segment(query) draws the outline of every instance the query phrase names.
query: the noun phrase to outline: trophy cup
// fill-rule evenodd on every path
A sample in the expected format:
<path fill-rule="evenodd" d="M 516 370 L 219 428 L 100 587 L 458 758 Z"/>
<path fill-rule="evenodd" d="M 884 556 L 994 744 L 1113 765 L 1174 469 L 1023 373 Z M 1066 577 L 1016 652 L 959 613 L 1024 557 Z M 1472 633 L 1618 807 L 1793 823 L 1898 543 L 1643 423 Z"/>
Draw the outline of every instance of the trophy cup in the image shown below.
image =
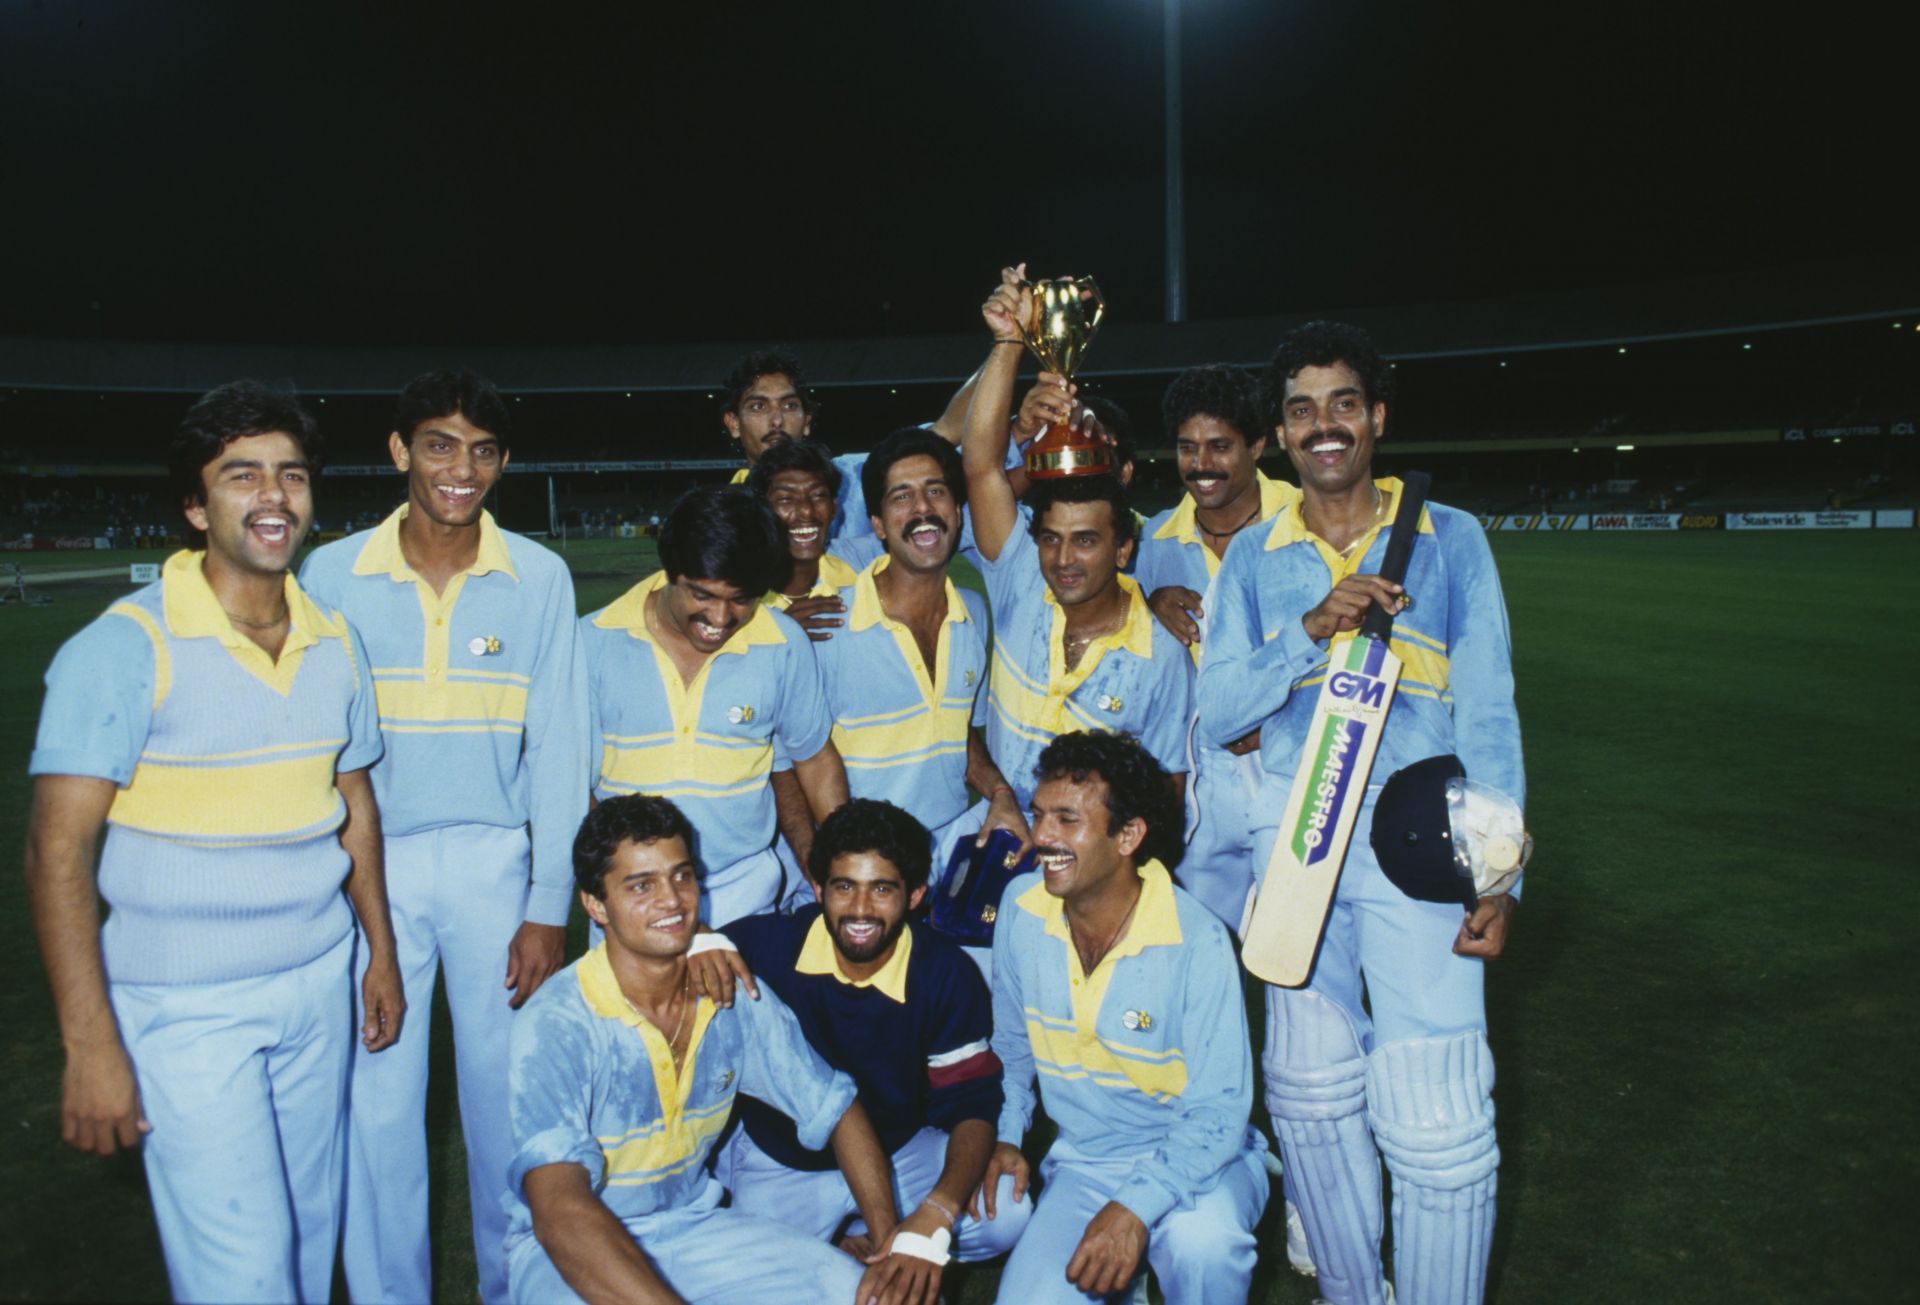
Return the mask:
<path fill-rule="evenodd" d="M 1031 320 L 1019 324 L 1023 341 L 1045 369 L 1071 380 L 1079 367 L 1104 315 L 1104 300 L 1091 277 L 1054 279 L 1029 284 L 1034 296 Z M 1113 472 L 1112 446 L 1093 435 L 1066 425 L 1049 423 L 1029 447 L 1025 459 L 1027 474 L 1036 480 Z"/>

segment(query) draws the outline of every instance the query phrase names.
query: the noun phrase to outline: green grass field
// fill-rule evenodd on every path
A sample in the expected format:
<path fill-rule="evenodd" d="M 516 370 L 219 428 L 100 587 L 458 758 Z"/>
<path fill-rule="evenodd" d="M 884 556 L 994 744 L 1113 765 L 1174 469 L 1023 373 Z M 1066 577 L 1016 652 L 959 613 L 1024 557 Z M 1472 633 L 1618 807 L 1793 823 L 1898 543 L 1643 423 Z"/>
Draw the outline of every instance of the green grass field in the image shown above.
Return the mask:
<path fill-rule="evenodd" d="M 1911 603 L 1920 532 L 1503 536 L 1494 539 L 1510 602 L 1537 854 L 1506 957 L 1488 972 L 1503 1162 L 1491 1294 L 1501 1302 L 1895 1300 L 1914 1296 L 1919 1257 L 1901 1228 L 1920 1167 L 1920 1124 L 1906 1091 L 1920 1066 L 1915 972 L 1915 773 L 1904 751 L 1917 715 L 1880 683 L 1920 630 Z M 60 1049 L 17 874 L 0 891 L 0 1011 L 9 1030 L 0 1093 L 7 1237 L 0 1244 L 0 1294 L 9 1299 L 163 1299 L 167 1288 L 138 1162 L 84 1158 L 58 1143 Z M 21 690 L 0 707 L 0 844 L 21 846 L 40 675 L 58 644 L 127 586 L 96 579 L 53 584 L 49 607 L 0 607 L 0 680 Z M 432 1089 L 437 1281 L 444 1300 L 471 1301 L 474 1287 L 451 1079 L 440 1074 Z M 632 542 L 573 547 L 582 608 L 604 604 L 651 560 Z M 1312 1286 L 1284 1270 L 1271 1211 L 1255 1301 L 1301 1305 Z M 962 1283 L 961 1300 L 991 1300 L 990 1271 Z M 86 566 L 159 557 L 82 553 Z"/>

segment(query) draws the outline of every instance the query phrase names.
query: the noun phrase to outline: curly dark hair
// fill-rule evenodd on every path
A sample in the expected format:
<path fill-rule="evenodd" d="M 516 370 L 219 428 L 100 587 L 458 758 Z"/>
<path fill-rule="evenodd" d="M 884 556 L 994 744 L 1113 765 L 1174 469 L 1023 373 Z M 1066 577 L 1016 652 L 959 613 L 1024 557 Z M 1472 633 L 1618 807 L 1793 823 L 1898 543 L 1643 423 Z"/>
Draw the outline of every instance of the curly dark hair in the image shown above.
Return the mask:
<path fill-rule="evenodd" d="M 1226 364 L 1206 364 L 1187 369 L 1172 382 L 1162 398 L 1162 418 L 1167 439 L 1176 439 L 1183 424 L 1197 416 L 1212 417 L 1233 429 L 1248 446 L 1270 434 L 1273 427 L 1264 421 L 1259 384 L 1242 368 Z"/>
<path fill-rule="evenodd" d="M 667 513 L 659 534 L 659 557 L 670 582 L 685 576 L 698 580 L 721 580 L 745 594 L 762 595 L 786 579 L 791 563 L 783 529 L 764 499 L 742 486 L 699 486 L 684 492 Z"/>
<path fill-rule="evenodd" d="M 1116 544 L 1123 545 L 1135 539 L 1138 531 L 1138 522 L 1133 512 L 1127 491 L 1116 475 L 1104 473 L 1034 480 L 1025 500 L 1031 512 L 1028 524 L 1028 534 L 1038 539 L 1047 511 L 1057 503 L 1082 503 L 1104 501 L 1110 505 Z"/>
<path fill-rule="evenodd" d="M 806 415 L 814 416 L 817 407 L 798 358 L 782 347 L 752 351 L 739 359 L 723 383 L 721 396 L 723 411 L 736 411 L 744 396 L 756 380 L 765 375 L 783 374 L 791 381 L 799 395 Z"/>
<path fill-rule="evenodd" d="M 1115 834 L 1132 819 L 1140 818 L 1148 830 L 1136 861 L 1157 860 L 1172 871 L 1184 853 L 1184 820 L 1178 798 L 1164 768 L 1133 736 L 1105 731 L 1080 731 L 1057 735 L 1040 753 L 1033 771 L 1036 782 L 1064 778 L 1080 784 L 1097 777 L 1106 784 L 1105 804 L 1109 814 L 1108 834 Z"/>
<path fill-rule="evenodd" d="M 1262 374 L 1261 391 L 1270 430 L 1283 424 L 1286 382 L 1306 367 L 1345 363 L 1358 377 L 1366 404 L 1392 403 L 1394 398 L 1394 373 L 1365 330 L 1351 324 L 1317 320 L 1298 326 L 1284 336 Z"/>
<path fill-rule="evenodd" d="M 324 446 L 316 421 L 291 390 L 251 379 L 224 384 L 206 393 L 191 406 L 171 439 L 168 456 L 169 485 L 182 508 L 205 503 L 206 485 L 202 473 L 231 442 L 242 438 L 276 432 L 288 434 L 299 446 L 310 474 L 317 477 L 324 463 Z M 190 544 L 203 543 L 203 533 L 186 524 L 181 527 Z"/>
<path fill-rule="evenodd" d="M 811 440 L 778 442 L 767 449 L 749 471 L 745 485 L 758 497 L 765 498 L 770 491 L 774 477 L 781 472 L 800 471 L 819 476 L 837 501 L 843 479 L 842 471 L 834 462 L 831 450 L 822 442 Z"/>
<path fill-rule="evenodd" d="M 491 382 L 474 372 L 466 370 L 437 370 L 417 376 L 405 386 L 397 402 L 392 428 L 409 445 L 417 427 L 431 420 L 457 414 L 507 447 L 511 444 L 513 423 L 509 407 Z"/>
<path fill-rule="evenodd" d="M 908 895 L 928 883 L 931 870 L 931 836 L 925 826 L 909 813 L 894 804 L 879 800 L 854 798 L 835 810 L 820 824 L 809 854 L 807 870 L 816 885 L 825 883 L 835 858 L 854 853 L 874 853 L 890 863 L 900 872 Z"/>
<path fill-rule="evenodd" d="M 572 849 L 573 870 L 578 890 L 600 900 L 605 900 L 605 875 L 622 842 L 648 843 L 678 837 L 698 863 L 694 832 L 688 818 L 666 798 L 642 794 L 626 794 L 603 800 L 589 812 L 577 832 Z"/>
<path fill-rule="evenodd" d="M 925 455 L 934 459 L 957 506 L 964 507 L 966 500 L 966 478 L 959 451 L 945 439 L 920 425 L 893 430 L 882 439 L 867 457 L 861 471 L 863 499 L 869 516 L 881 516 L 889 472 L 896 463 L 909 457 Z"/>

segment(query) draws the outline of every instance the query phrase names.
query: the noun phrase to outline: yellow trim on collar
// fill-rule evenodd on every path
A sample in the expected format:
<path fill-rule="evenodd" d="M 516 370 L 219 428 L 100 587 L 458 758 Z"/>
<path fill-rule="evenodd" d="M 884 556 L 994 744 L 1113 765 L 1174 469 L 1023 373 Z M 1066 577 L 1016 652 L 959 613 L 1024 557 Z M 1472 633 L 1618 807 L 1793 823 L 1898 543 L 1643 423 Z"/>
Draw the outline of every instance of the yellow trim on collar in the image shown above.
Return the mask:
<path fill-rule="evenodd" d="M 1297 499 L 1276 517 L 1265 544 L 1265 550 L 1270 551 L 1305 541 L 1311 541 L 1324 545 L 1305 525 L 1301 510 L 1302 498 Z M 1377 478 L 1373 483 L 1388 500 L 1389 508 L 1382 519 L 1369 531 L 1364 544 L 1352 550 L 1355 556 L 1363 556 L 1371 546 L 1373 536 L 1390 524 L 1396 512 L 1403 483 L 1396 477 Z M 1430 511 L 1423 507 L 1418 529 L 1421 534 L 1434 534 Z"/>
<path fill-rule="evenodd" d="M 420 577 L 406 561 L 400 539 L 400 522 L 410 514 L 410 503 L 402 503 L 398 508 L 374 528 L 351 569 L 354 575 L 386 575 L 397 582 L 421 581 Z M 499 571 L 518 581 L 503 534 L 489 511 L 483 510 L 480 519 L 480 541 L 474 562 L 458 574 L 476 576 Z"/>
<path fill-rule="evenodd" d="M 1155 533 L 1153 538 L 1205 546 L 1198 533 L 1196 518 L 1197 507 L 1191 493 L 1186 493 L 1167 520 Z M 1300 498 L 1300 489 L 1289 482 L 1272 480 L 1256 468 L 1256 478 L 1260 494 L 1260 509 L 1255 521 L 1266 522 L 1276 513 Z"/>
<path fill-rule="evenodd" d="M 878 623 L 894 626 L 900 625 L 887 616 L 878 595 L 876 581 L 878 574 L 890 566 L 891 556 L 882 554 L 852 581 L 855 591 L 852 605 L 847 618 L 849 631 L 859 631 Z M 971 614 L 950 578 L 944 581 L 948 607 L 946 620 L 949 624 L 971 621 Z"/>
<path fill-rule="evenodd" d="M 828 553 L 821 556 L 819 575 L 805 597 L 832 597 L 840 589 L 856 583 L 860 575 L 852 565 L 836 555 Z M 795 599 L 791 596 L 777 592 L 769 592 L 762 601 L 779 611 L 787 611 Z"/>
<path fill-rule="evenodd" d="M 181 550 L 169 557 L 162 570 L 162 607 L 167 629 L 175 638 L 216 638 L 244 668 L 283 696 L 289 693 L 305 649 L 327 638 L 345 638 L 346 626 L 336 615 L 319 607 L 299 587 L 291 571 L 283 577 L 283 590 L 290 617 L 290 629 L 277 660 L 234 628 L 204 574 L 204 550 Z"/>
<path fill-rule="evenodd" d="M 698 1050 L 717 1009 L 711 1001 L 692 994 L 696 1008 L 686 1056 L 677 1073 L 665 1033 L 643 1017 L 622 992 L 607 955 L 605 940 L 580 959 L 576 972 L 582 995 L 590 1011 L 600 1018 L 616 1020 L 637 1032 L 648 1055 L 664 1119 L 671 1123 L 684 1113 L 695 1077 Z"/>
<path fill-rule="evenodd" d="M 1138 583 L 1130 576 L 1118 573 L 1116 580 L 1129 597 L 1128 617 L 1119 630 L 1090 642 L 1074 672 L 1066 672 L 1064 664 L 1064 630 L 1065 614 L 1049 586 L 1044 591 L 1044 602 L 1053 608 L 1052 629 L 1050 639 L 1050 680 L 1056 685 L 1066 678 L 1075 679 L 1074 687 L 1083 681 L 1107 651 L 1120 648 L 1145 658 L 1152 656 L 1152 638 L 1155 620 Z"/>
<path fill-rule="evenodd" d="M 1125 934 L 1109 952 L 1105 960 L 1135 955 L 1148 946 L 1178 946 L 1183 940 L 1170 873 L 1156 860 L 1150 860 L 1135 868 L 1142 881 L 1141 896 Z M 1043 880 L 1031 887 L 1017 899 L 1017 905 L 1042 920 L 1049 935 L 1066 940 L 1071 948 L 1071 934 L 1064 916 L 1064 900 L 1049 893 Z M 1072 953 L 1076 966 L 1078 953 Z"/>
<path fill-rule="evenodd" d="M 911 929 L 903 929 L 887 962 L 869 978 L 855 980 L 843 972 L 823 915 L 815 919 L 808 931 L 795 965 L 796 973 L 812 975 L 830 975 L 850 987 L 872 987 L 897 1003 L 904 1005 L 906 1001 L 907 970 L 912 950 L 913 935 Z"/>
<path fill-rule="evenodd" d="M 729 482 L 730 485 L 741 485 L 746 483 L 750 474 L 751 467 L 743 467 L 736 470 Z"/>
<path fill-rule="evenodd" d="M 668 585 L 666 574 L 663 569 L 648 577 L 609 604 L 592 622 L 597 627 L 624 631 L 634 638 L 651 644 L 656 643 L 646 625 L 645 604 L 651 593 Z M 763 604 L 757 604 L 751 616 L 714 654 L 743 654 L 755 645 L 781 645 L 788 641 Z"/>

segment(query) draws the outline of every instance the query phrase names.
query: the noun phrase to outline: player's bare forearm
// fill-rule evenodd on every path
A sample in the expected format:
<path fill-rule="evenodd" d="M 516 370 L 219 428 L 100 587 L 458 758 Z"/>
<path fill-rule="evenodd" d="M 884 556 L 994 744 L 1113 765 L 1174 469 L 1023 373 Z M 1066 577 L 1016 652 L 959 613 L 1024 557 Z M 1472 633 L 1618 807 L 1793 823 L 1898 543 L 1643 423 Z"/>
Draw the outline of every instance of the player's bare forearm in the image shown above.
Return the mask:
<path fill-rule="evenodd" d="M 863 1107 L 856 1098 L 848 1107 L 831 1134 L 830 1145 L 838 1165 L 875 1246 L 884 1246 L 900 1219 L 893 1196 L 891 1167 Z"/>
<path fill-rule="evenodd" d="M 363 1005 L 362 1044 L 370 1051 L 380 1051 L 398 1039 L 406 1008 L 384 876 L 384 850 L 377 805 L 367 768 L 336 774 L 336 785 L 345 802 L 348 815 L 338 837 L 351 862 L 345 889 L 359 922 L 369 959 L 361 982 Z"/>
<path fill-rule="evenodd" d="M 775 803 L 776 821 L 781 835 L 786 841 L 803 873 L 811 875 L 807 868 L 815 828 L 805 794 L 791 769 L 772 772 L 770 780 Z"/>
<path fill-rule="evenodd" d="M 585 1169 L 571 1162 L 541 1166 L 528 1172 L 522 1186 L 531 1212 L 535 1237 L 568 1286 L 586 1302 L 629 1301 L 649 1305 L 681 1305 L 682 1298 L 662 1280 L 624 1225 L 592 1190 Z"/>
<path fill-rule="evenodd" d="M 73 776 L 41 776 L 35 779 L 24 868 L 31 914 L 49 981 L 66 1058 L 61 1091 L 61 1138 L 78 1149 L 106 1155 L 123 1146 L 133 1146 L 148 1127 L 142 1111 L 134 1074 L 109 1001 L 99 939 L 99 907 L 94 875 L 95 849 L 117 788 L 110 780 Z"/>
<path fill-rule="evenodd" d="M 986 364 L 982 365 L 954 393 L 940 416 L 932 425 L 933 432 L 949 443 L 958 446 L 962 444 L 967 425 L 972 398 Z"/>
<path fill-rule="evenodd" d="M 978 374 L 969 409 L 962 458 L 968 481 L 968 510 L 972 521 L 976 546 L 987 559 L 995 560 L 1017 521 L 1016 499 L 1004 469 L 1010 435 L 1009 418 L 1021 351 L 1012 345 L 998 345 Z"/>
<path fill-rule="evenodd" d="M 956 1213 L 961 1210 L 980 1186 L 996 1146 L 994 1125 L 982 1120 L 974 1119 L 961 1121 L 951 1130 L 943 1170 L 931 1193 L 932 1198 L 939 1201 L 947 1213 Z"/>
<path fill-rule="evenodd" d="M 848 801 L 850 794 L 843 761 L 834 744 L 829 742 L 811 757 L 794 763 L 793 772 L 804 794 L 813 820 L 816 825 Z"/>
<path fill-rule="evenodd" d="M 975 792 L 990 798 L 997 788 L 1004 787 L 1010 788 L 1003 773 L 991 757 L 983 732 L 979 727 L 969 725 L 967 738 L 966 781 Z"/>

